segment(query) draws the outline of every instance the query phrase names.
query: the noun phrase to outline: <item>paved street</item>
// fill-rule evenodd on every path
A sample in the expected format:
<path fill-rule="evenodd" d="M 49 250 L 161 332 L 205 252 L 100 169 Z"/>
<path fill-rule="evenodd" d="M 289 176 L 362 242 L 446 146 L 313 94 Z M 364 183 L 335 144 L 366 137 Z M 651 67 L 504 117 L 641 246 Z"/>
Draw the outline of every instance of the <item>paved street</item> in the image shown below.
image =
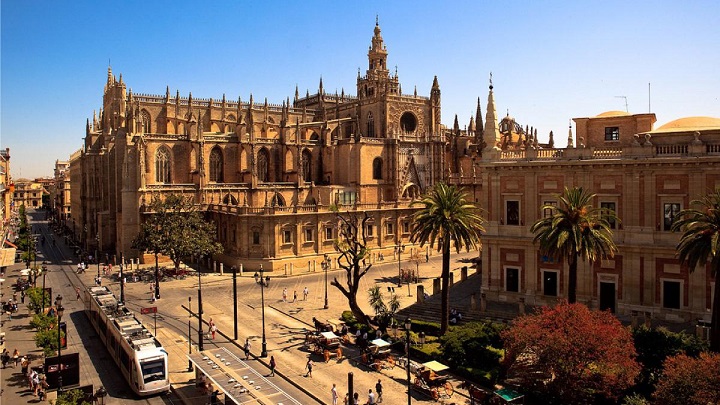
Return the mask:
<path fill-rule="evenodd" d="M 325 276 L 322 271 L 285 277 L 269 273 L 271 280 L 265 291 L 265 320 L 268 354 L 274 356 L 278 364 L 276 377 L 266 377 L 301 403 L 330 403 L 330 387 L 335 383 L 342 398 L 347 391 L 348 373 L 353 372 L 354 388 L 364 403 L 369 388 L 373 389 L 379 377 L 383 382 L 385 403 L 404 403 L 407 397 L 405 371 L 399 367 L 378 373 L 358 364 L 356 349 L 346 346 L 342 360 L 331 359 L 325 364 L 320 356 L 311 356 L 316 365 L 312 378 L 305 377 L 305 365 L 310 354 L 304 344 L 305 332 L 310 329 L 314 317 L 322 321 L 338 319 L 348 302 L 335 287 L 328 287 L 329 310 L 324 309 Z M 109 403 L 177 403 L 176 395 L 187 403 L 204 404 L 209 399 L 194 388 L 194 373 L 188 371 L 188 305 L 195 313 L 197 306 L 198 278 L 193 276 L 181 280 L 171 279 L 161 283 L 161 299 L 154 303 L 150 302 L 150 285 L 144 282 L 126 282 L 126 303 L 130 309 L 139 313 L 142 307 L 158 306 L 157 320 L 150 315 L 141 315 L 144 324 L 151 329 L 157 321 L 157 335 L 170 355 L 170 372 L 176 394 L 144 400 L 133 398 L 125 382 L 117 377 L 117 368 L 109 359 L 82 311 L 81 303 L 75 300 L 74 286 L 92 284 L 97 271 L 93 265 L 86 273 L 78 276 L 74 271 L 76 263 L 60 242 L 56 247 L 44 250 L 38 259 L 51 261 L 46 283 L 65 297 L 66 317 L 69 323 L 69 351 L 79 351 L 82 365 L 81 384 L 104 385 L 110 394 Z M 238 278 L 238 339 L 233 341 L 232 274 L 205 274 L 201 277 L 205 323 L 212 318 L 220 330 L 214 341 L 205 340 L 205 349 L 224 347 L 239 353 L 239 346 L 250 338 L 253 357 L 248 364 L 264 376 L 269 373 L 268 358 L 259 358 L 262 336 L 260 285 L 256 284 L 251 269 Z M 367 290 L 377 283 L 388 299 L 387 287 L 395 287 L 398 272 L 397 261 L 387 256 L 385 261 L 377 263 L 362 280 L 359 301 L 366 313 L 373 313 L 367 301 Z M 439 276 L 440 255 L 430 256 L 430 262 L 419 267 L 426 291 L 431 292 L 432 278 Z M 38 356 L 40 352 L 29 340 L 32 336 L 26 316 L 12 323 L 16 331 L 23 330 L 24 350 Z M 3 372 L 3 387 L 25 401 L 33 398 L 17 386 L 17 376 Z M 411 298 L 406 285 L 396 290 L 401 306 L 405 307 L 416 300 L 416 284 L 411 284 Z M 192 318 L 190 325 L 194 353 L 197 349 L 197 318 Z M 457 260 L 474 256 L 468 253 L 453 258 L 453 268 L 457 271 L 462 265 Z M 345 273 L 341 270 L 328 271 L 329 281 L 336 277 L 342 281 Z M 103 282 L 119 295 L 119 285 L 106 277 Z M 20 336 L 14 332 L 7 334 L 9 350 L 13 349 L 13 336 Z M 290 303 L 282 301 L 282 291 L 287 288 Z M 465 403 L 456 393 L 449 402 Z M 8 295 L 12 279 L 8 279 L 3 288 Z M 302 291 L 307 286 L 309 290 L 308 298 L 304 301 Z M 291 302 L 295 290 L 299 296 L 297 302 Z M 428 400 L 413 393 L 415 400 Z M 402 267 L 415 266 L 406 261 Z M 43 232 L 49 232 L 43 224 Z"/>

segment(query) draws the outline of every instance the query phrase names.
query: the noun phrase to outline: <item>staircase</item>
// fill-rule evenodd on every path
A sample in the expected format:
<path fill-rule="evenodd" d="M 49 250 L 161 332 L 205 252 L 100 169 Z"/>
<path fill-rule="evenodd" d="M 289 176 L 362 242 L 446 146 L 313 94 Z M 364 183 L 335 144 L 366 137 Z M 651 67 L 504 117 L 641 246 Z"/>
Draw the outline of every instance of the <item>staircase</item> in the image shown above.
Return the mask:
<path fill-rule="evenodd" d="M 497 322 L 507 323 L 518 316 L 519 305 L 515 303 L 488 301 L 486 311 L 480 312 L 480 303 L 481 277 L 477 274 L 472 274 L 464 281 L 454 283 L 450 288 L 450 296 L 449 303 L 451 308 L 458 310 L 462 315 L 462 323 L 490 320 Z M 431 322 L 440 322 L 441 314 L 441 295 L 438 293 L 425 299 L 424 303 L 415 303 L 398 311 L 397 318 L 401 320 L 409 317 L 414 320 L 421 320 Z M 471 310 L 471 295 L 475 292 L 476 310 Z M 526 306 L 526 313 L 532 313 L 533 307 Z"/>

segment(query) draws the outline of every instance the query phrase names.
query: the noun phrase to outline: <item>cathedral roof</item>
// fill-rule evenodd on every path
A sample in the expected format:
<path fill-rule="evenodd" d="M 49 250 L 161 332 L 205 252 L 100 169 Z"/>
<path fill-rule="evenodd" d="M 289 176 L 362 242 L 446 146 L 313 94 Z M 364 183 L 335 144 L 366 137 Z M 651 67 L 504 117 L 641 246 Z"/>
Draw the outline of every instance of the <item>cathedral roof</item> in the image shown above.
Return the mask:
<path fill-rule="evenodd" d="M 686 117 L 677 119 L 669 122 L 651 132 L 681 132 L 702 130 L 715 129 L 720 129 L 720 118 L 699 116 L 694 117 Z"/>

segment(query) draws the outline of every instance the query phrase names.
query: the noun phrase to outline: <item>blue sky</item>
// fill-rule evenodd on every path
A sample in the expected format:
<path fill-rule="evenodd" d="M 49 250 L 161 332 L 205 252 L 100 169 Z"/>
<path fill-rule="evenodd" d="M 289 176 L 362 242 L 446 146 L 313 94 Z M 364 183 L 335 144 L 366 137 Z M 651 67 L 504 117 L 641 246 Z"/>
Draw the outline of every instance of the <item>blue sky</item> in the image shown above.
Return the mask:
<path fill-rule="evenodd" d="M 403 92 L 428 95 L 435 74 L 441 86 L 443 123 L 450 126 L 456 113 L 462 126 L 467 124 L 480 96 L 484 114 L 489 74 L 492 70 L 498 114 L 508 111 L 519 123 L 536 127 L 542 142 L 553 129 L 559 144 L 564 145 L 570 118 L 596 115 L 607 110 L 625 110 L 625 95 L 630 113 L 648 112 L 648 83 L 651 83 L 651 110 L 657 114 L 657 125 L 685 116 L 720 116 L 720 2 L 716 1 L 362 1 L 211 1 L 39 1 L 3 0 L 0 4 L 1 21 L 0 78 L 0 148 L 11 148 L 11 171 L 14 178 L 51 176 L 55 159 L 65 160 L 82 145 L 86 120 L 100 107 L 108 63 L 135 93 L 164 94 L 165 88 L 202 98 L 250 98 L 278 103 L 294 95 L 295 86 L 315 93 L 321 75 L 326 91 L 354 94 L 358 67 L 365 73 L 368 48 L 377 14 L 389 53 L 388 66 L 397 67 Z"/>

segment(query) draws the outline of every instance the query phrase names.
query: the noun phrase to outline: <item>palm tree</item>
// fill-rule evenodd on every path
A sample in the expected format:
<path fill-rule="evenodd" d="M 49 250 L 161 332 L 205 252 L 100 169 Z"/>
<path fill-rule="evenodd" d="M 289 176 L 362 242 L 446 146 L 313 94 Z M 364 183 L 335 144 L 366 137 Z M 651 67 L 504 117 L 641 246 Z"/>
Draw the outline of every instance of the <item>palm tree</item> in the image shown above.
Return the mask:
<path fill-rule="evenodd" d="M 482 225 L 484 220 L 480 213 L 480 209 L 473 203 L 467 200 L 466 194 L 456 186 L 438 183 L 416 203 L 424 206 L 413 215 L 414 222 L 410 239 L 411 243 L 420 242 L 421 247 L 428 242 L 432 248 L 438 242 L 438 248 L 442 253 L 442 278 L 441 329 L 439 333 L 443 334 L 447 331 L 449 319 L 449 296 L 450 250 L 453 241 L 458 254 L 461 248 L 465 247 L 467 251 L 478 246 L 480 242 L 480 234 L 485 231 Z"/>
<path fill-rule="evenodd" d="M 692 273 L 698 265 L 705 266 L 709 263 L 711 274 L 715 277 L 714 296 L 712 307 L 710 338 L 710 349 L 716 352 L 720 351 L 720 239 L 720 189 L 710 193 L 699 200 L 692 200 L 691 205 L 701 206 L 697 209 L 688 209 L 681 211 L 675 219 L 671 227 L 671 231 L 682 231 L 683 234 L 676 248 L 681 263 L 687 265 Z"/>
<path fill-rule="evenodd" d="M 551 211 L 552 215 L 540 219 L 531 226 L 530 231 L 535 234 L 534 243 L 539 243 L 540 253 L 559 261 L 565 259 L 569 266 L 568 303 L 576 303 L 578 257 L 593 262 L 606 257 L 613 257 L 617 249 L 612 237 L 611 223 L 620 223 L 613 210 L 593 208 L 591 203 L 595 195 L 580 187 L 569 188 L 565 187 L 564 192 L 556 197 L 559 201 L 559 205 L 545 205 L 541 206 L 541 212 Z"/>

